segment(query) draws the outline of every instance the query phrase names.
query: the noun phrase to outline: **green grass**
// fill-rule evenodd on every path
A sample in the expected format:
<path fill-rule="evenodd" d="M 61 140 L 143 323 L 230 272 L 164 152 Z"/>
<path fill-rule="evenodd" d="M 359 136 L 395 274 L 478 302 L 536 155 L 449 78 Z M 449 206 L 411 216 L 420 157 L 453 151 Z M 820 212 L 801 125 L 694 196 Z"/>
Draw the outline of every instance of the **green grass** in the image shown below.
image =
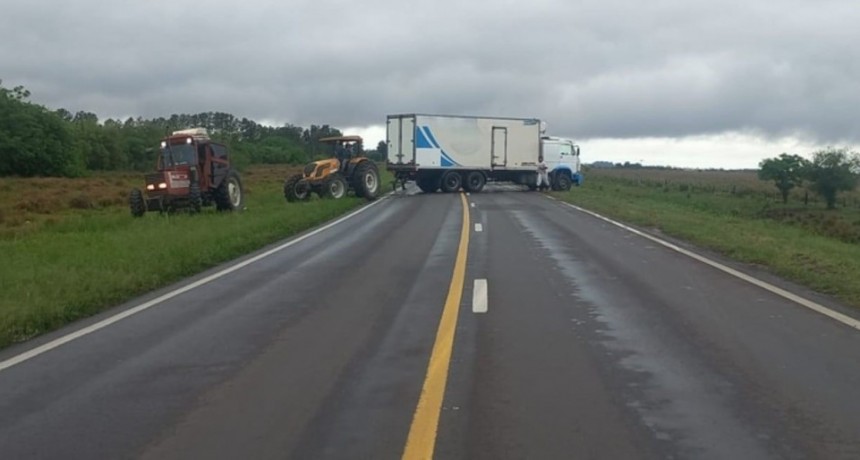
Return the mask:
<path fill-rule="evenodd" d="M 165 215 L 150 213 L 139 219 L 132 218 L 126 208 L 118 206 L 64 214 L 59 218 L 45 222 L 36 231 L 12 234 L 0 239 L 0 253 L 4 262 L 0 266 L 0 347 L 25 340 L 129 299 L 242 255 L 331 219 L 363 204 L 364 200 L 351 197 L 340 200 L 314 200 L 304 203 L 287 204 L 281 192 L 282 174 L 264 179 L 265 172 L 245 174 L 247 211 L 240 213 L 219 213 L 209 209 L 196 216 L 183 214 Z"/>
<path fill-rule="evenodd" d="M 848 207 L 835 211 L 823 211 L 817 208 L 797 208 L 797 202 L 786 207 L 765 195 L 735 193 L 705 186 L 697 188 L 679 186 L 667 187 L 605 172 L 588 175 L 586 185 L 558 195 L 564 200 L 612 217 L 670 235 L 716 251 L 737 260 L 762 266 L 776 274 L 837 298 L 854 307 L 860 307 L 860 245 L 853 243 L 852 222 L 860 222 L 860 210 Z M 782 218 L 786 213 L 802 215 L 800 219 L 790 220 Z"/>

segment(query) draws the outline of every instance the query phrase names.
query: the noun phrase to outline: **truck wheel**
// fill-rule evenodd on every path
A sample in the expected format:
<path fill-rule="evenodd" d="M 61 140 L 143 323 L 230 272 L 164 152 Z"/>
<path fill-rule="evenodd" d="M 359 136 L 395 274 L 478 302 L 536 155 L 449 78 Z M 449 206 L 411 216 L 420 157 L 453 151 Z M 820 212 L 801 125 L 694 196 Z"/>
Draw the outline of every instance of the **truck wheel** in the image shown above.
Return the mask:
<path fill-rule="evenodd" d="M 425 176 L 419 177 L 416 181 L 417 186 L 421 189 L 423 193 L 433 193 L 440 189 L 440 177 L 433 175 L 435 176 Z"/>
<path fill-rule="evenodd" d="M 376 199 L 379 189 L 379 178 L 378 171 L 375 165 L 369 161 L 362 161 L 355 169 L 353 173 L 353 187 L 358 197 L 363 197 L 371 201 Z"/>
<path fill-rule="evenodd" d="M 323 186 L 322 193 L 323 197 L 327 198 L 338 199 L 342 198 L 346 195 L 347 187 L 346 181 L 340 173 L 335 173 L 328 178 Z"/>
<path fill-rule="evenodd" d="M 570 191 L 572 183 L 570 177 L 567 173 L 561 173 L 556 175 L 556 178 L 555 182 L 557 190 L 562 191 Z"/>
<path fill-rule="evenodd" d="M 448 171 L 442 176 L 441 183 L 441 188 L 443 192 L 450 193 L 457 192 L 461 188 L 462 182 L 462 177 L 458 172 L 454 171 Z"/>
<path fill-rule="evenodd" d="M 243 209 L 244 196 L 240 178 L 238 173 L 234 170 L 230 170 L 225 177 L 215 192 L 215 196 L 216 206 L 219 211 L 237 211 Z"/>
<path fill-rule="evenodd" d="M 146 211 L 146 206 L 142 191 L 136 188 L 131 190 L 129 198 L 129 202 L 131 213 L 133 217 L 140 217 L 144 215 Z"/>
<path fill-rule="evenodd" d="M 484 187 L 486 183 L 486 178 L 482 172 L 476 171 L 472 171 L 467 174 L 464 186 L 465 190 L 472 193 L 477 193 L 481 191 Z"/>

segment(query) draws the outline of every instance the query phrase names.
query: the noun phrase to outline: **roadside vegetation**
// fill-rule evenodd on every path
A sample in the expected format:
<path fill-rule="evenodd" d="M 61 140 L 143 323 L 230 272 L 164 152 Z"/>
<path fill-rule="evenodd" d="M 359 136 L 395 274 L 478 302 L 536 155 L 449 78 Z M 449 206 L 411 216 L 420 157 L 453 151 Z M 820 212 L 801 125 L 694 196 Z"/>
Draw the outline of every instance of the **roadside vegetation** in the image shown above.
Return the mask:
<path fill-rule="evenodd" d="M 808 171 L 787 180 L 793 182 L 792 186 L 779 188 L 780 177 L 758 171 L 712 171 L 634 168 L 592 169 L 587 172 L 585 185 L 559 196 L 564 200 L 610 216 L 714 250 L 734 259 L 764 267 L 776 274 L 836 297 L 848 304 L 860 307 L 860 203 L 860 194 L 847 181 L 834 197 L 820 191 L 820 182 L 808 179 Z M 829 149 L 813 156 L 824 166 L 825 154 L 835 150 Z M 851 163 L 852 156 L 842 150 L 841 164 Z M 829 173 L 820 168 L 815 179 Z"/>
<path fill-rule="evenodd" d="M 349 197 L 338 200 L 323 200 L 315 197 L 309 202 L 287 204 L 282 189 L 284 178 L 297 170 L 293 166 L 253 166 L 242 174 L 246 185 L 247 210 L 239 213 L 220 213 L 210 208 L 196 215 L 150 213 L 139 219 L 132 218 L 124 198 L 128 186 L 141 180 L 140 175 L 124 174 L 118 178 L 95 177 L 72 179 L 0 179 L 0 208 L 6 217 L 0 225 L 0 254 L 4 255 L 0 269 L 0 347 L 30 338 L 157 288 L 182 279 L 322 223 L 366 203 L 363 199 Z M 27 190 L 28 194 L 17 194 L 14 190 Z"/>
<path fill-rule="evenodd" d="M 0 86 L 0 255 L 0 348 L 27 339 L 200 272 L 320 224 L 367 203 L 362 199 L 319 200 L 287 204 L 283 194 L 284 179 L 301 170 L 303 163 L 331 155 L 330 146 L 318 142 L 319 138 L 342 134 L 338 129 L 326 125 L 269 127 L 225 113 L 213 112 L 146 119 L 101 120 L 93 113 L 50 109 L 28 101 L 30 93 L 22 87 L 8 89 Z M 232 162 L 242 173 L 246 210 L 236 213 L 221 213 L 209 208 L 196 215 L 148 213 L 140 219 L 131 218 L 128 202 L 130 188 L 143 186 L 143 173 L 155 168 L 156 149 L 162 137 L 173 130 L 206 127 L 213 138 L 228 145 Z M 389 186 L 393 178 L 381 171 L 381 186 Z M 368 157 L 377 158 L 380 152 L 366 151 Z"/>

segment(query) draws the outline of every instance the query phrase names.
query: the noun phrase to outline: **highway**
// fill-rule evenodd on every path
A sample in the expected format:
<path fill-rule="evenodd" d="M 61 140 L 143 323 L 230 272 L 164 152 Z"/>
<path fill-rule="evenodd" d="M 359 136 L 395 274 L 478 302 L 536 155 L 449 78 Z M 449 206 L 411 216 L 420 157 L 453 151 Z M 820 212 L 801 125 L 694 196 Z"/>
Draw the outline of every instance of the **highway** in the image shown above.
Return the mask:
<path fill-rule="evenodd" d="M 436 458 L 441 459 L 819 459 L 860 458 L 860 332 L 852 323 L 857 312 L 765 272 L 672 240 L 669 247 L 545 196 L 498 185 L 474 195 L 401 193 L 381 199 L 342 220 L 209 271 L 56 332 L 0 352 L 0 459 L 235 459 L 239 458 L 356 459 Z M 834 313 L 838 320 L 681 252 L 695 253 Z"/>

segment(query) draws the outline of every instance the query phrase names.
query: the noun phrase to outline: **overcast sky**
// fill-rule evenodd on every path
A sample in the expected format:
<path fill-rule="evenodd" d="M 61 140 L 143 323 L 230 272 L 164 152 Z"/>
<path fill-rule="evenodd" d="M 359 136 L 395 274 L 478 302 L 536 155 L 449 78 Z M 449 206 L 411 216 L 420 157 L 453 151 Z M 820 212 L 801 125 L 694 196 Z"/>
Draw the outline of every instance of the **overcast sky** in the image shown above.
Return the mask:
<path fill-rule="evenodd" d="M 345 1 L 190 1 L 4 0 L 0 16 L 0 77 L 5 87 L 24 85 L 33 92 L 32 100 L 50 107 L 96 112 L 101 118 L 150 117 L 218 110 L 268 123 L 323 124 L 360 129 L 373 145 L 385 135 L 378 127 L 389 113 L 407 112 L 537 117 L 547 121 L 549 133 L 579 139 L 585 161 L 606 159 L 686 166 L 754 167 L 760 159 L 790 148 L 803 155 L 820 146 L 855 146 L 860 144 L 860 2 L 835 1 L 551 0 L 486 1 L 438 0 L 423 2 L 379 0 Z"/>

